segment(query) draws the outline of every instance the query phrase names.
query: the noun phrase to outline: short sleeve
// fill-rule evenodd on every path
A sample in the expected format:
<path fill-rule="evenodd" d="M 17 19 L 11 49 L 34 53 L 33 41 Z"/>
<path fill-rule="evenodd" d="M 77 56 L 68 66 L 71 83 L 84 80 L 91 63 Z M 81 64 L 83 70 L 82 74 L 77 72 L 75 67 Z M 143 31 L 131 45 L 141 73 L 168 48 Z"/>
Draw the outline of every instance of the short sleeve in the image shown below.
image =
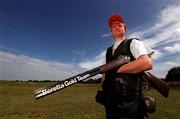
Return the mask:
<path fill-rule="evenodd" d="M 133 39 L 130 45 L 130 50 L 135 59 L 138 59 L 140 56 L 145 55 L 149 55 L 149 56 L 153 54 L 154 52 L 150 47 L 144 44 L 142 43 L 144 42 L 134 39 Z"/>

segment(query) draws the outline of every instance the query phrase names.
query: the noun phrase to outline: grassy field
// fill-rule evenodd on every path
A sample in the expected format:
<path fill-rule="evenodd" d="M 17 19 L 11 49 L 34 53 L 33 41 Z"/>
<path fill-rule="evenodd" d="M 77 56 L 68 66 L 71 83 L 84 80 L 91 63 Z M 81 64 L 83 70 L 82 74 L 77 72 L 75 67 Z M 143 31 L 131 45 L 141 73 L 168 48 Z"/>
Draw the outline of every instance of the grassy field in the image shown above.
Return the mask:
<path fill-rule="evenodd" d="M 51 83 L 19 82 L 8 82 L 2 81 L 0 84 L 0 119 L 105 119 L 104 112 L 104 107 L 96 103 L 94 97 L 98 88 L 98 84 L 77 84 L 72 86 L 53 94 L 38 100 L 34 99 L 33 91 L 42 87 L 49 85 Z M 156 113 L 150 115 L 150 119 L 180 119 L 180 88 L 171 88 L 169 98 L 165 98 L 158 94 L 157 91 L 153 90 L 148 95 L 151 95 L 155 97 L 157 101 L 157 109 Z M 146 95 L 148 94 L 145 92 Z"/>

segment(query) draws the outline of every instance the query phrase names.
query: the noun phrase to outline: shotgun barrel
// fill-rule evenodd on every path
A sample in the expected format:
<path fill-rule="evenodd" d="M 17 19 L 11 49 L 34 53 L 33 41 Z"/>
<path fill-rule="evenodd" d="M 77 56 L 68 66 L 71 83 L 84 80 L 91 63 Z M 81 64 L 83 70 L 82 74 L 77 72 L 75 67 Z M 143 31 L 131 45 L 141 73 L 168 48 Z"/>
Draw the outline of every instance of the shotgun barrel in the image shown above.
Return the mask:
<path fill-rule="evenodd" d="M 98 74 L 102 74 L 110 70 L 121 66 L 129 62 L 130 62 L 130 57 L 128 56 L 124 56 L 120 55 L 116 60 L 113 60 L 113 61 L 98 67 L 87 71 L 83 73 L 77 75 L 61 81 L 57 83 L 51 85 L 47 87 L 39 89 L 34 91 L 35 98 L 38 99 L 45 96 L 55 92 L 59 90 L 63 89 L 79 82 L 86 79 L 96 75 Z"/>

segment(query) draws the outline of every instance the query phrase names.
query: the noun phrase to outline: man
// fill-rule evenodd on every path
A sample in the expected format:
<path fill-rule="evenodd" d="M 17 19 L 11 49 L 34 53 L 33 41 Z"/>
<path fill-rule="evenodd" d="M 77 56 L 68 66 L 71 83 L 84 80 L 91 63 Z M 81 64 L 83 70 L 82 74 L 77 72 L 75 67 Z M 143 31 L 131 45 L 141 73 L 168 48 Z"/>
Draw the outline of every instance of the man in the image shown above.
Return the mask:
<path fill-rule="evenodd" d="M 102 75 L 102 81 L 101 79 L 100 89 L 97 94 L 96 97 L 96 101 L 104 105 L 105 106 L 106 114 L 106 119 L 143 119 L 145 114 L 144 110 L 143 99 L 141 88 L 141 73 L 144 71 L 152 69 L 152 62 L 150 56 L 153 52 L 148 46 L 144 45 L 141 41 L 136 38 L 132 39 L 126 39 L 125 35 L 127 31 L 127 29 L 123 20 L 121 16 L 117 15 L 114 15 L 110 17 L 109 22 L 108 21 L 111 31 L 112 35 L 114 39 L 114 44 L 113 46 L 108 48 L 106 54 L 106 63 L 107 63 L 115 59 L 120 55 L 125 55 L 130 56 L 130 62 L 116 69 L 114 69 Z"/>

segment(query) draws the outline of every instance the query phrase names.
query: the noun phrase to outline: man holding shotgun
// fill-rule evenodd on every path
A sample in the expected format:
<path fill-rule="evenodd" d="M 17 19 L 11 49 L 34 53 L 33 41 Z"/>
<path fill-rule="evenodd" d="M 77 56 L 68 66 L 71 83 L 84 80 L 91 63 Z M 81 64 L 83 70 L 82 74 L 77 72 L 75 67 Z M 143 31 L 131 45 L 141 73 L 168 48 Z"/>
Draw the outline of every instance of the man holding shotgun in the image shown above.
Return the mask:
<path fill-rule="evenodd" d="M 125 33 L 126 35 L 127 30 L 126 26 L 121 16 L 119 15 L 114 15 L 110 17 L 108 22 L 111 30 L 112 35 L 114 39 L 114 45 L 108 48 L 106 54 L 106 63 L 110 62 L 116 59 L 118 56 L 123 55 L 130 56 L 130 62 L 118 68 L 113 69 L 109 71 L 102 75 L 101 83 L 100 85 L 100 89 L 97 93 L 96 97 L 96 101 L 104 105 L 106 114 L 106 119 L 144 119 L 145 112 L 142 92 L 141 87 L 141 75 L 144 71 L 152 69 L 152 61 L 150 56 L 153 54 L 153 50 L 141 42 L 138 38 L 126 39 Z"/>
<path fill-rule="evenodd" d="M 125 24 L 121 16 L 117 15 L 112 15 L 109 20 L 109 24 L 114 41 L 114 45 L 108 48 L 106 54 L 106 64 L 100 66 L 68 78 L 56 83 L 40 89 L 34 91 L 35 99 L 38 99 L 63 89 L 98 74 L 103 74 L 99 92 L 97 90 L 96 101 L 104 105 L 106 110 L 106 119 L 143 119 L 146 112 L 151 113 L 155 111 L 155 106 L 156 104 L 154 99 L 147 96 L 143 98 L 141 87 L 141 80 L 142 78 L 146 80 L 159 92 L 165 97 L 168 97 L 169 91 L 169 85 L 152 74 L 148 72 L 143 72 L 147 70 L 152 69 L 152 65 L 151 56 L 153 54 L 153 50 L 144 44 L 137 38 L 126 39 L 125 35 L 127 31 Z"/>

